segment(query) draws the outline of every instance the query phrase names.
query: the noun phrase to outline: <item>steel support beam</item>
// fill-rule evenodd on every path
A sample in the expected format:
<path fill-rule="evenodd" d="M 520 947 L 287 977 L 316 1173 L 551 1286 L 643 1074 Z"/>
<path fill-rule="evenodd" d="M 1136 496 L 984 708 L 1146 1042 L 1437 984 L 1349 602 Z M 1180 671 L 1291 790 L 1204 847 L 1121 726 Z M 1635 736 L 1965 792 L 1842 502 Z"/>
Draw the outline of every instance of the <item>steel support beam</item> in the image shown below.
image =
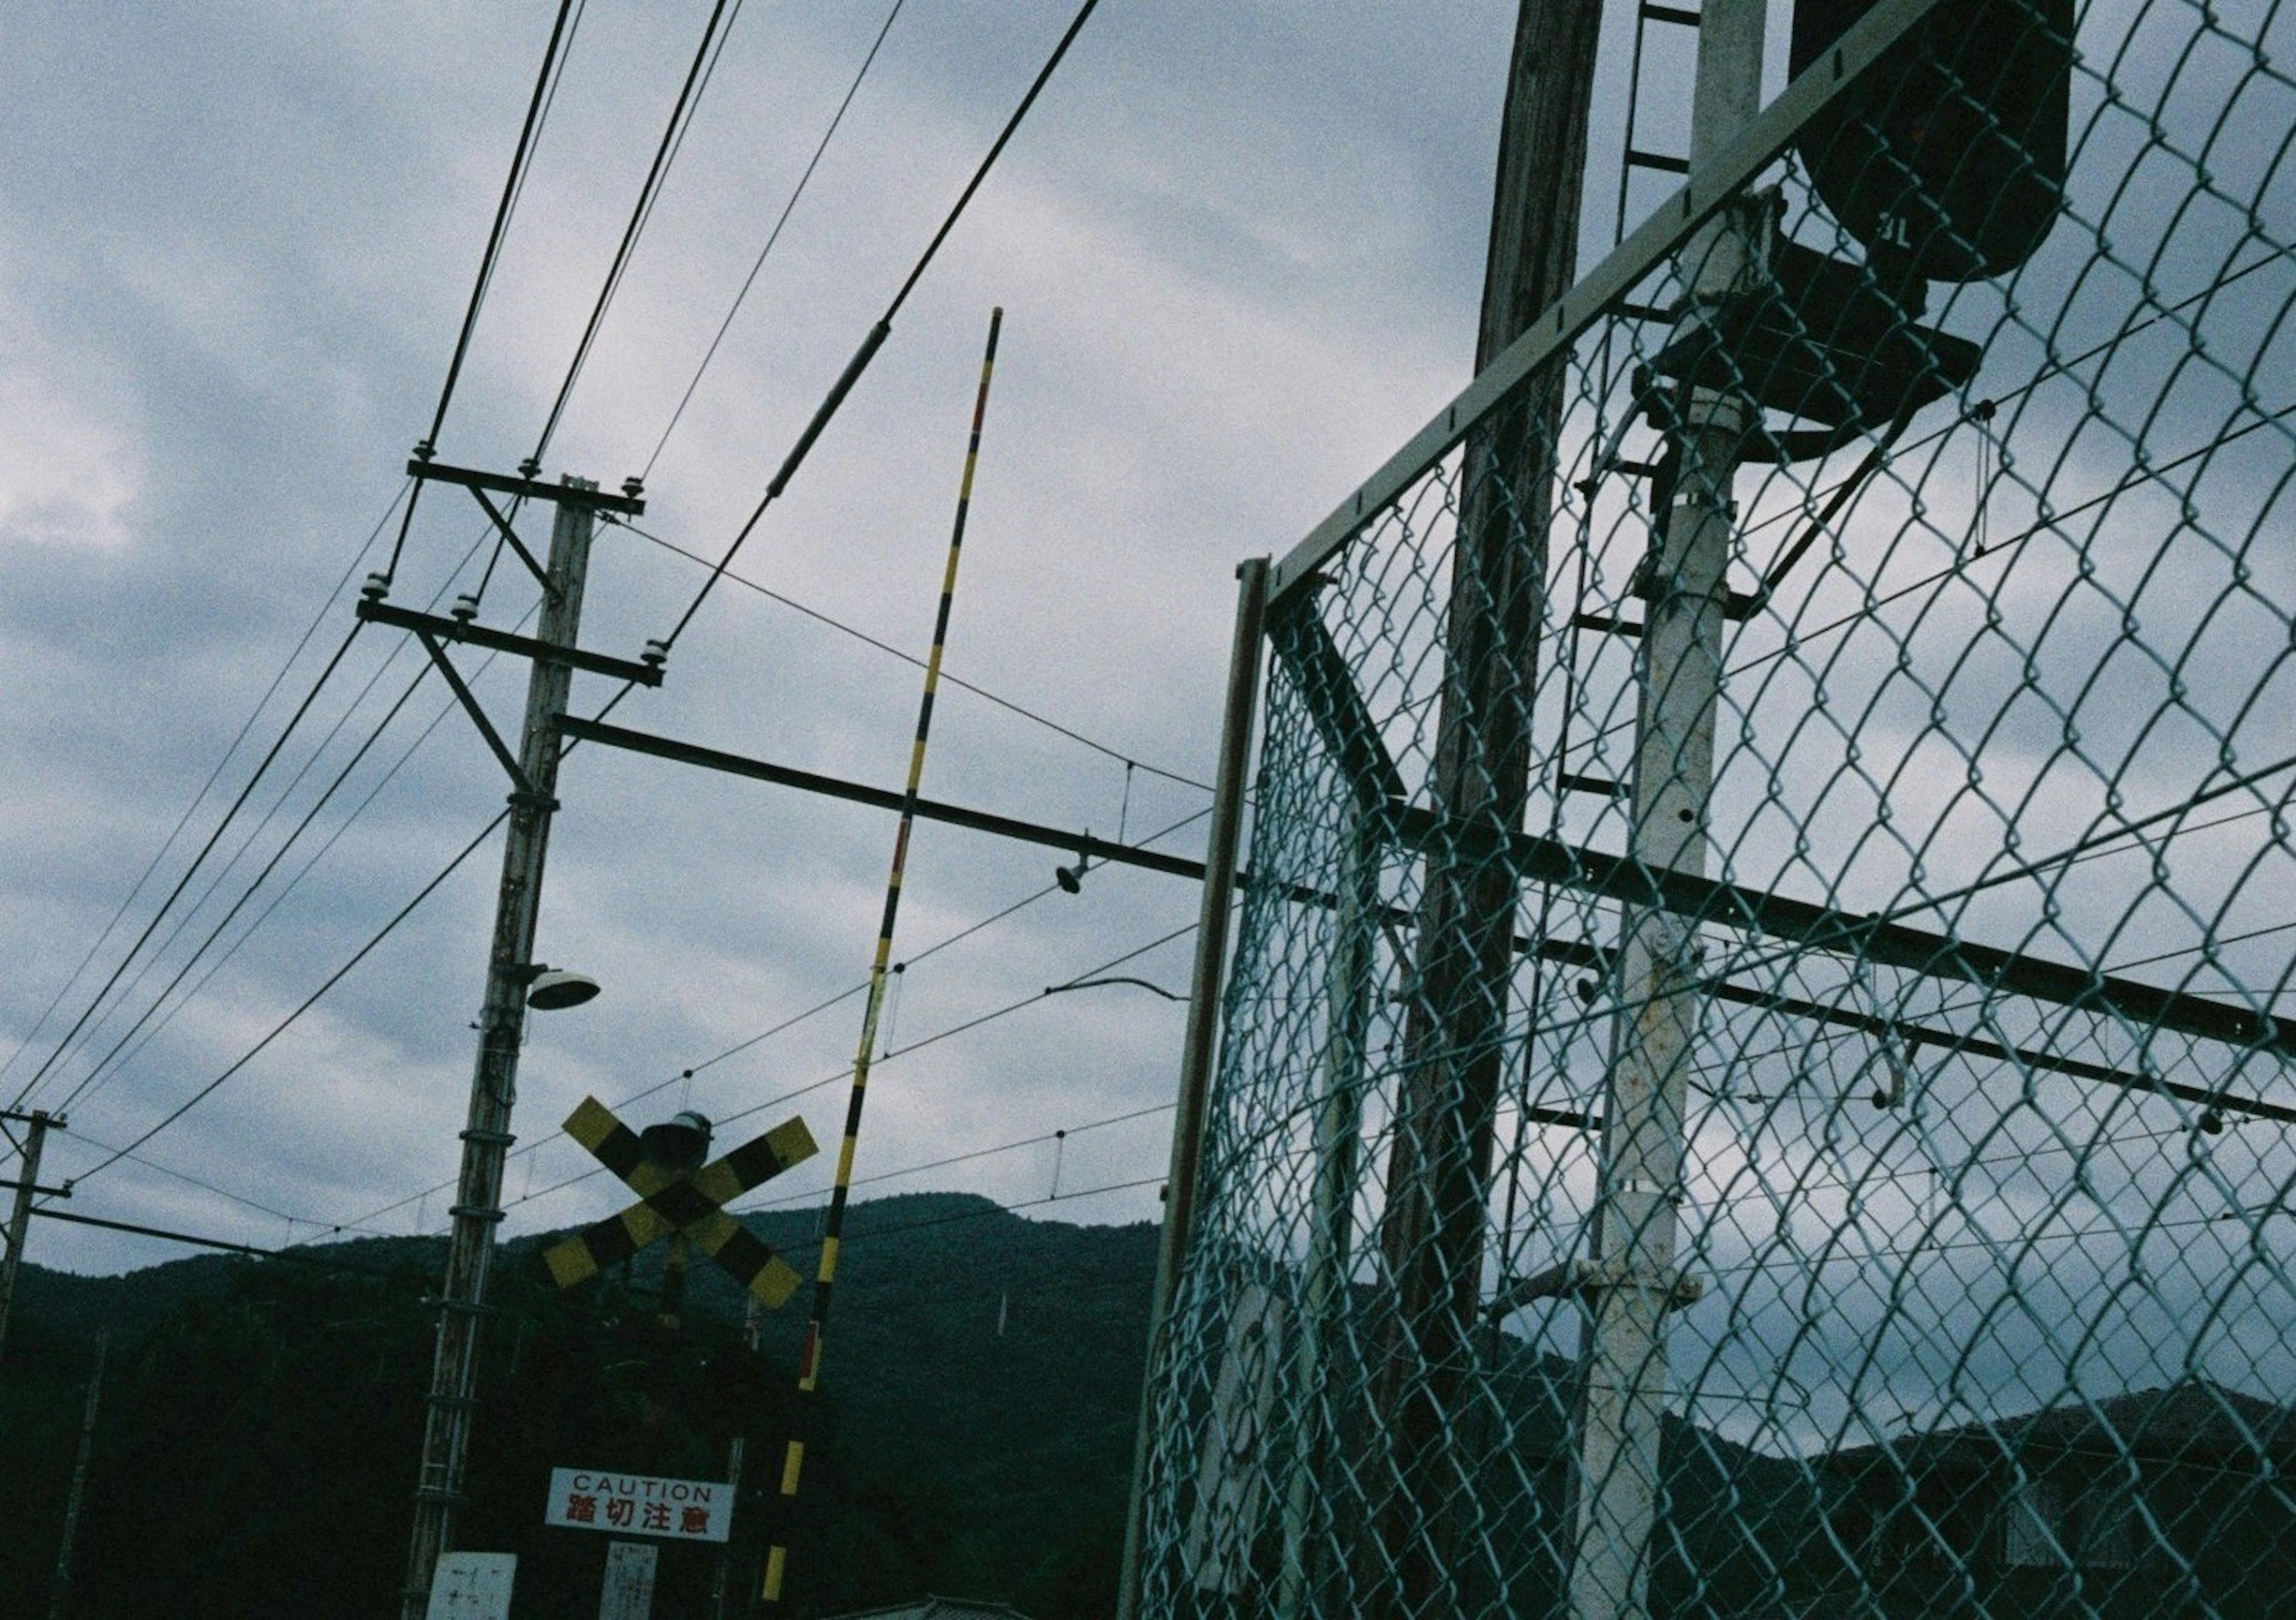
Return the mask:
<path fill-rule="evenodd" d="M 570 715 L 559 723 L 566 737 L 899 813 L 906 802 L 902 793 L 771 763 Z M 914 806 L 916 817 L 1073 854 L 1095 863 L 1128 865 L 1178 877 L 1201 880 L 1205 871 L 1203 862 L 920 797 Z"/>
<path fill-rule="evenodd" d="M 1689 874 L 1645 869 L 1627 857 L 1526 833 L 1513 839 L 1510 857 L 1518 881 L 1550 884 L 1628 904 L 1655 905 L 1699 920 L 2091 1012 L 2117 1014 L 2141 1027 L 2163 1028 L 2296 1060 L 2296 1020 L 1842 910 Z M 1705 990 L 1721 1000 L 1895 1034 L 1914 1042 L 2177 1097 L 2196 1103 L 2296 1124 L 2296 1109 L 1979 1040 L 1950 1031 L 1849 1013 L 1722 981 L 1707 981 Z M 897 812 L 900 793 L 569 715 L 560 724 L 568 737 Z M 1130 866 L 1197 881 L 1205 874 L 1200 861 L 937 800 L 919 798 L 918 817 L 1081 855 L 1095 863 Z M 1442 839 L 1480 839 L 1498 853 L 1486 829 L 1453 829 L 1425 810 L 1391 806 L 1384 818 L 1407 844 L 1423 847 Z M 1515 950 L 1575 965 L 1601 967 L 1611 960 L 1604 948 L 1578 942 L 1516 938 Z M 1286 893 L 1302 904 L 1336 904 L 1337 896 L 1288 885 Z M 1383 920 L 1407 926 L 1412 913 L 1390 907 Z M 1240 869 L 1234 882 L 1248 890 L 1255 880 Z"/>

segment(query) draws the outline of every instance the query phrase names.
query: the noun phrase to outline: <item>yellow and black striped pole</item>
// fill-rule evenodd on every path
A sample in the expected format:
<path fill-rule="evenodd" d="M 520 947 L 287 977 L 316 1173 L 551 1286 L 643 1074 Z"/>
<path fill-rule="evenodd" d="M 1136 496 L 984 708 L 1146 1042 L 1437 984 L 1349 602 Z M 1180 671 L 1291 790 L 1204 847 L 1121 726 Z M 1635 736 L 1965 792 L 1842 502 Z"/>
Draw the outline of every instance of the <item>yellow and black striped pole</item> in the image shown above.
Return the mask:
<path fill-rule="evenodd" d="M 780 1509 L 763 1575 L 761 1596 L 767 1603 L 777 1603 L 782 1596 L 793 1501 L 800 1487 L 812 1398 L 819 1379 L 824 1325 L 832 1295 L 866 1089 L 887 979 L 908 847 L 919 792 L 1003 312 L 1000 307 L 992 313 L 914 734 L 903 802 L 867 991 L 862 1030 L 854 1064 L 844 1128 L 821 1247 L 811 1310 L 800 1352 L 797 1402 L 779 1485 Z"/>

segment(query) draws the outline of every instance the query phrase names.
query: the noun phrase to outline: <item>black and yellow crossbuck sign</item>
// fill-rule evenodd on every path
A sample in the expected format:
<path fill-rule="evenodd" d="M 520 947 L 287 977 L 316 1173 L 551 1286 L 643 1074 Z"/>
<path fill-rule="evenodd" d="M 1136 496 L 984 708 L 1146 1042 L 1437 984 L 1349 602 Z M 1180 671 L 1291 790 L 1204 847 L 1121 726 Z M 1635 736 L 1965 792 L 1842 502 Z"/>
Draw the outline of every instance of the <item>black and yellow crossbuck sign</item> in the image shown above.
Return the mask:
<path fill-rule="evenodd" d="M 725 1204 L 818 1151 L 801 1118 L 793 1118 L 697 1170 L 678 1170 L 650 1162 L 641 1150 L 640 1138 L 594 1098 L 586 1098 L 564 1124 L 568 1133 L 640 1196 L 636 1204 L 550 1248 L 542 1257 L 560 1287 L 571 1288 L 665 1236 L 677 1234 L 717 1260 L 750 1293 L 772 1308 L 783 1305 L 800 1285 L 799 1274 L 724 1209 Z"/>

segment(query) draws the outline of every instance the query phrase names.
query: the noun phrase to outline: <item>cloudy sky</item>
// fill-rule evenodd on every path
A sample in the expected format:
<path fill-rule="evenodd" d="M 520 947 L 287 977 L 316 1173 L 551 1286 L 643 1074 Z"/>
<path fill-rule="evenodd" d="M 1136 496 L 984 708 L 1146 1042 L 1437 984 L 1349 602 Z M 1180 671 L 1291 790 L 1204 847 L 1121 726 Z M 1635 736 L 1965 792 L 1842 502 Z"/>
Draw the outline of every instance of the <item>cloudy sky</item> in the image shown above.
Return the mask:
<path fill-rule="evenodd" d="M 0 25 L 0 322 L 11 335 L 0 364 L 0 923 L 12 942 L 0 990 L 7 1092 L 70 1113 L 41 1180 L 86 1174 L 243 1057 L 472 839 L 502 804 L 500 773 L 434 676 L 423 681 L 237 915 L 225 918 L 418 674 L 417 651 L 380 629 L 361 634 L 208 861 L 67 1050 L 58 1050 L 352 628 L 351 598 L 437 397 L 555 7 L 552 5 L 34 7 Z M 1007 310 L 947 667 L 1003 700 L 945 690 L 926 790 L 1013 814 L 1199 853 L 1239 558 L 1284 548 L 1465 378 L 1512 6 L 1110 4 L 1093 20 L 737 572 L 807 610 L 728 583 L 680 642 L 666 685 L 616 711 L 628 725 L 891 787 L 905 766 L 919 673 L 851 632 L 923 652 L 990 307 Z M 672 414 L 888 14 L 885 3 L 800 7 L 753 0 L 742 7 L 545 463 L 611 485 L 644 474 L 647 535 L 600 533 L 583 640 L 627 657 L 675 618 L 717 555 L 946 211 L 1070 15 L 1061 4 L 908 0 L 682 416 Z M 836 1085 L 764 1107 L 842 1069 L 857 1030 L 864 977 L 893 830 L 886 814 L 587 748 L 565 765 L 537 954 L 603 980 L 599 1002 L 533 1024 L 518 1105 L 511 1233 L 593 1217 L 615 1201 L 601 1181 L 545 1193 L 587 1166 L 555 1127 L 585 1092 L 647 1118 L 684 1103 L 760 1128 L 797 1109 L 827 1140 L 843 1103 Z M 1103 967 L 1185 990 L 1196 896 L 1186 883 L 1114 870 L 1048 894 L 1055 855 L 926 826 L 914 840 L 886 1042 L 859 1170 L 864 1178 L 1063 1130 L 1079 1133 L 873 1187 L 960 1187 L 1023 1202 L 1063 1194 L 1159 1174 L 1182 1010 L 1130 986 L 1057 995 L 927 1046 L 927 1038 Z M 337 987 L 176 1124 L 78 1188 L 72 1210 L 268 1245 L 327 1228 L 438 1231 L 457 1151 L 499 850 L 490 840 Z M 438 447 L 447 462 L 507 470 L 534 448 L 710 9 L 591 0 L 583 13 Z M 475 505 L 441 489 L 421 501 L 394 592 L 406 603 L 469 587 L 488 557 Z M 52 1223 L 36 1235 L 39 1263 L 102 1272 L 180 1251 Z M 486 620 L 516 625 L 535 594 L 512 562 L 488 587 Z M 524 672 L 501 660 L 476 681 L 500 725 L 514 724 Z M 1072 1219 L 1146 1219 L 1153 1186 L 1077 1201 Z M 574 707 L 594 710 L 612 687 L 583 676 Z"/>

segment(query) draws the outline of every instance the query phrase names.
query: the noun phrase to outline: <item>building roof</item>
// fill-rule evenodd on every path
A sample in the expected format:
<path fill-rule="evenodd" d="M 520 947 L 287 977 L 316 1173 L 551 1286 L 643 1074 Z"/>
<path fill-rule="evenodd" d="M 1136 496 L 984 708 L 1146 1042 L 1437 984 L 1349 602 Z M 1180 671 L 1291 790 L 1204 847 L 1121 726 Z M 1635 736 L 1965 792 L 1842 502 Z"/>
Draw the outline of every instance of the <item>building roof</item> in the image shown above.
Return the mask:
<path fill-rule="evenodd" d="M 1008 1605 L 931 1596 L 928 1596 L 898 1604 L 830 1617 L 830 1620 L 1029 1620 L 1024 1614 Z"/>

